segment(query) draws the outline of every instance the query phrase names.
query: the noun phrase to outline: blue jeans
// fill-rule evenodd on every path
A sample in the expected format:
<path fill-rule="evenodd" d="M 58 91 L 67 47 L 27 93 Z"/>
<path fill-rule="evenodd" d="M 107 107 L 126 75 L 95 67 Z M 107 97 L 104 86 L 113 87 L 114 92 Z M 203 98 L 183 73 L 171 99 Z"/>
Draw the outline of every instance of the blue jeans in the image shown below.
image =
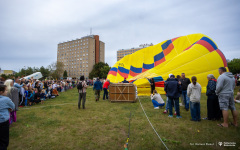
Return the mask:
<path fill-rule="evenodd" d="M 103 88 L 104 92 L 103 96 L 103 100 L 105 100 L 105 96 L 107 100 L 108 98 L 108 92 L 107 88 Z"/>
<path fill-rule="evenodd" d="M 159 107 L 160 106 L 161 107 L 165 105 L 165 103 L 160 104 L 160 102 L 159 104 L 156 100 L 152 100 L 153 106 L 155 107 Z"/>
<path fill-rule="evenodd" d="M 169 109 L 168 98 L 167 96 L 166 105 L 165 109 L 168 111 Z M 176 111 L 176 106 L 174 102 L 174 107 Z"/>
<path fill-rule="evenodd" d="M 188 111 L 189 107 L 189 97 L 187 95 L 187 91 L 182 91 L 183 98 L 185 105 L 185 109 L 187 109 Z"/>
<path fill-rule="evenodd" d="M 175 110 L 177 114 L 177 116 L 180 116 L 179 103 L 179 98 L 175 99 L 168 98 L 169 114 L 169 115 L 173 115 L 172 108 L 172 104 L 174 100 L 175 106 Z"/>
<path fill-rule="evenodd" d="M 190 100 L 190 107 L 192 120 L 197 121 L 201 119 L 200 112 L 200 102 L 191 102 Z"/>
<path fill-rule="evenodd" d="M 27 106 L 27 97 L 25 100 L 25 106 Z"/>

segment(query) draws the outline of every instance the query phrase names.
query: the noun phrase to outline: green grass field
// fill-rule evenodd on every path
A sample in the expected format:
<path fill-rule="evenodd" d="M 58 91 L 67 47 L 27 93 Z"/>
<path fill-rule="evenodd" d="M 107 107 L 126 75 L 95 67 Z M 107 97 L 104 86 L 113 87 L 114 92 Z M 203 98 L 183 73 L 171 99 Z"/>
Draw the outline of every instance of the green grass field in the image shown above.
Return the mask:
<path fill-rule="evenodd" d="M 131 129 L 130 133 L 129 150 L 145 150 L 166 149 L 156 135 L 147 120 L 142 110 L 139 102 L 135 103 L 111 103 L 107 101 L 100 100 L 99 102 L 95 102 L 92 88 L 88 88 L 87 94 L 86 109 L 77 109 L 78 94 L 76 89 L 72 89 L 62 93 L 56 99 L 48 100 L 42 105 L 40 104 L 25 108 L 21 108 L 17 113 L 17 122 L 10 126 L 10 139 L 9 150 L 25 150 L 29 149 L 38 150 L 53 150 L 57 149 L 61 150 L 65 149 L 74 150 L 84 150 L 88 149 L 95 150 L 100 149 L 109 150 L 122 150 L 127 138 L 130 111 L 132 112 Z M 149 97 L 139 97 L 147 114 L 154 127 L 170 150 L 189 149 L 193 150 L 198 149 L 240 149 L 240 127 L 237 128 L 232 126 L 228 128 L 222 128 L 217 126 L 218 121 L 209 121 L 203 120 L 200 122 L 194 122 L 190 121 L 190 111 L 187 112 L 180 106 L 182 119 L 168 118 L 167 114 L 163 114 L 164 109 L 154 110 Z M 207 110 L 206 105 L 206 97 L 203 93 L 201 101 L 201 118 L 206 117 Z M 237 142 L 237 147 L 224 147 L 216 146 L 216 142 Z M 214 143 L 214 146 L 194 146 L 189 143 Z M 240 112 L 240 104 L 236 104 L 238 112 Z M 230 121 L 232 121 L 232 116 L 230 115 Z M 166 100 L 166 96 L 162 97 Z"/>

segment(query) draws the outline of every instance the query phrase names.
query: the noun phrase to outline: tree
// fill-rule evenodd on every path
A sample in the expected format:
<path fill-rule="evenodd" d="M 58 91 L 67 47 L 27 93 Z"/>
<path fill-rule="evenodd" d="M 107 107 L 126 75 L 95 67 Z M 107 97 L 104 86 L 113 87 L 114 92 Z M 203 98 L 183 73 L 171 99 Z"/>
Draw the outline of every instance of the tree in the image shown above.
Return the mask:
<path fill-rule="evenodd" d="M 61 62 L 55 61 L 57 62 L 53 62 L 50 66 L 49 64 L 49 67 L 48 67 L 51 73 L 50 74 L 53 78 L 54 79 L 60 79 L 58 78 L 62 77 L 64 70 L 64 64 Z"/>
<path fill-rule="evenodd" d="M 50 72 L 48 68 L 44 68 L 42 65 L 39 70 L 39 72 L 41 72 L 43 77 L 41 78 L 45 78 L 44 79 L 48 77 L 50 74 Z"/>
<path fill-rule="evenodd" d="M 3 81 L 7 80 L 8 78 L 6 74 L 1 74 L 1 76 L 3 79 Z"/>
<path fill-rule="evenodd" d="M 239 59 L 234 59 L 228 62 L 228 67 L 231 73 L 232 72 L 234 74 L 240 73 L 240 59 L 238 58 Z"/>
<path fill-rule="evenodd" d="M 66 69 L 63 74 L 63 78 L 67 78 L 68 77 Z"/>
<path fill-rule="evenodd" d="M 111 68 L 107 63 L 100 62 L 98 63 L 93 66 L 93 70 L 90 72 L 89 77 L 91 79 L 95 77 L 104 78 L 106 78 L 108 73 Z"/>
<path fill-rule="evenodd" d="M 30 67 L 29 66 L 26 70 L 26 76 L 30 75 L 34 73 L 33 69 Z"/>

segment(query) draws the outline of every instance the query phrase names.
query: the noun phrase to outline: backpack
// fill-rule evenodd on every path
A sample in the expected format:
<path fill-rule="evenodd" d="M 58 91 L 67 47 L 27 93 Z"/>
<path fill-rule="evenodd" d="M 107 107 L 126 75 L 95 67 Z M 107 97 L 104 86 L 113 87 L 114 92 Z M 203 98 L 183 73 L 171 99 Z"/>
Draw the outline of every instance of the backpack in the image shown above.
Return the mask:
<path fill-rule="evenodd" d="M 79 90 L 83 90 L 83 87 L 82 82 L 79 82 L 78 86 L 77 84 L 77 89 Z"/>

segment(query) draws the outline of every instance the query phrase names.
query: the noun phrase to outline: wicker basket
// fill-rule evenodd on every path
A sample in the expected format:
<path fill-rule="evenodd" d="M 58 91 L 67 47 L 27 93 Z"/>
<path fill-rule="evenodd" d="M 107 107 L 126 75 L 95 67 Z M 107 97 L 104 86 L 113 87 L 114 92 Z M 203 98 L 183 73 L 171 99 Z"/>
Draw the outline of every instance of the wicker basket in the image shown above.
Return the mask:
<path fill-rule="evenodd" d="M 109 87 L 109 98 L 111 102 L 136 102 L 137 96 L 137 89 L 135 85 L 130 83 L 118 83 L 114 84 L 111 84 Z"/>

